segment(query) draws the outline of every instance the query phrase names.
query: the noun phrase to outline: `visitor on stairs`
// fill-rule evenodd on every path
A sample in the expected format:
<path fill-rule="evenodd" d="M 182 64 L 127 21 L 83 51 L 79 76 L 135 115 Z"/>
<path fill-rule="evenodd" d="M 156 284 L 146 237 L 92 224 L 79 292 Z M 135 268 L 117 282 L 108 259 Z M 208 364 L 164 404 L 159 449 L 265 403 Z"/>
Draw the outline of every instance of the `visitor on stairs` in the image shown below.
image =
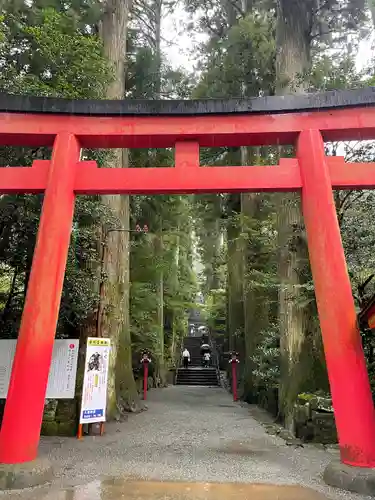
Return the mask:
<path fill-rule="evenodd" d="M 204 367 L 208 367 L 210 363 L 211 355 L 209 352 L 205 352 L 203 356 L 203 359 Z"/>
<path fill-rule="evenodd" d="M 188 365 L 190 361 L 190 355 L 189 351 L 185 348 L 182 355 L 183 357 L 183 364 L 184 368 L 188 368 Z"/>
<path fill-rule="evenodd" d="M 211 357 L 211 354 L 209 352 L 205 352 L 203 355 L 203 365 L 206 369 L 207 368 L 210 366 Z"/>

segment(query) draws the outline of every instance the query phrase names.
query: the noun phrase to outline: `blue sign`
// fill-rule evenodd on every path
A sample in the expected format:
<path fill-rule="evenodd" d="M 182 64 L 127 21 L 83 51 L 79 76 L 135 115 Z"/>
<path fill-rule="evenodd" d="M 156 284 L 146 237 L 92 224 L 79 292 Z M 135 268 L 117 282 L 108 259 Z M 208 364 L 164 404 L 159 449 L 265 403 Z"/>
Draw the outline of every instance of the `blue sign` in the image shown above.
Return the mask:
<path fill-rule="evenodd" d="M 82 419 L 89 419 L 103 417 L 103 409 L 95 409 L 93 410 L 84 410 L 82 415 Z"/>

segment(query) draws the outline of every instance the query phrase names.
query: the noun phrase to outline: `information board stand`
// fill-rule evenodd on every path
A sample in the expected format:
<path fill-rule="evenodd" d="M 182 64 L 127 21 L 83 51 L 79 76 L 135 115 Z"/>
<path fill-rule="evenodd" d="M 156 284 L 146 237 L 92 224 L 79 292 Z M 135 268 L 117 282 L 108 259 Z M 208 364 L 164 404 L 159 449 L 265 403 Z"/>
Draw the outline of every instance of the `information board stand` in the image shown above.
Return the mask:
<path fill-rule="evenodd" d="M 77 436 L 80 440 L 83 436 L 83 425 L 95 423 L 100 423 L 100 436 L 104 431 L 104 423 L 106 419 L 107 388 L 108 380 L 108 372 L 110 349 L 110 339 L 106 338 L 92 337 L 87 338 L 87 344 L 85 364 L 80 417 Z"/>
<path fill-rule="evenodd" d="M 45 399 L 74 399 L 75 395 L 76 376 L 77 368 L 79 343 L 79 339 L 55 339 L 52 358 Z M 10 380 L 14 356 L 16 349 L 17 339 L 0 339 L 0 399 L 6 399 Z M 33 391 L 33 376 L 30 372 L 30 391 Z"/>

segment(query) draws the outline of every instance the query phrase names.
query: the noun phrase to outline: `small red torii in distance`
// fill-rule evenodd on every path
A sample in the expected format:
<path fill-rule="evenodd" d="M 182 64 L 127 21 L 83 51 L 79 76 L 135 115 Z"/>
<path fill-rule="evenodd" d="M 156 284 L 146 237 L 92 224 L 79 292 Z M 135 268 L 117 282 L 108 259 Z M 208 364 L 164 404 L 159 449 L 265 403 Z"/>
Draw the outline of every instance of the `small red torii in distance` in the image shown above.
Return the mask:
<path fill-rule="evenodd" d="M 332 189 L 375 189 L 375 163 L 346 164 L 343 158 L 325 157 L 324 141 L 375 139 L 375 88 L 298 96 L 260 98 L 245 100 L 171 101 L 80 101 L 0 95 L 0 146 L 53 146 L 52 160 L 34 161 L 32 167 L 0 168 L 0 193 L 45 193 L 42 214 L 0 435 L 0 463 L 20 463 L 34 460 L 37 454 L 44 403 L 72 226 L 75 196 L 81 194 L 171 194 L 175 193 L 291 191 L 301 192 L 304 219 L 338 434 L 342 462 L 353 466 L 375 467 L 375 414 L 336 213 Z M 280 160 L 279 166 L 223 167 L 200 167 L 199 147 L 269 145 L 274 144 L 295 144 L 297 158 Z M 175 166 L 171 168 L 143 168 L 112 169 L 98 168 L 94 161 L 80 161 L 81 148 L 150 148 L 175 147 Z"/>

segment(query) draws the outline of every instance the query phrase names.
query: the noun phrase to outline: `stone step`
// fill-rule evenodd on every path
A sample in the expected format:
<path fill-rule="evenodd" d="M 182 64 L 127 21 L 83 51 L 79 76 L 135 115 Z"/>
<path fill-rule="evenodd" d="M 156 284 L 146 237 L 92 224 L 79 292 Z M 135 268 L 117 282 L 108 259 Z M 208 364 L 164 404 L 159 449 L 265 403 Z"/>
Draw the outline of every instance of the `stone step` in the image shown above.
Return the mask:
<path fill-rule="evenodd" d="M 202 382 L 196 381 L 191 381 L 187 382 L 183 381 L 178 381 L 177 380 L 176 385 L 193 386 L 209 386 L 211 387 L 215 386 L 215 387 L 219 385 L 217 382 L 211 382 L 213 383 L 206 381 Z"/>
<path fill-rule="evenodd" d="M 201 382 L 207 381 L 211 382 L 213 381 L 217 381 L 217 377 L 216 376 L 210 377 L 184 377 L 178 376 L 177 379 L 177 381 L 185 381 L 183 382 L 190 381 L 203 381 Z"/>
<path fill-rule="evenodd" d="M 187 368 L 182 367 L 178 368 L 178 371 L 184 372 L 188 372 L 189 371 L 193 373 L 198 373 L 202 372 L 209 373 L 211 372 L 216 373 L 216 368 L 211 366 L 211 367 L 194 366 L 190 366 Z"/>
<path fill-rule="evenodd" d="M 188 368 L 180 368 L 178 369 L 178 373 L 182 373 L 189 374 L 187 373 L 194 374 L 202 374 L 202 373 L 206 375 L 211 373 L 216 374 L 216 368 L 212 367 L 204 368 L 206 367 L 190 367 Z"/>
<path fill-rule="evenodd" d="M 190 385 L 213 386 L 218 386 L 218 379 L 216 369 L 212 367 L 208 368 L 198 367 L 191 367 L 187 369 L 182 368 L 178 369 L 176 383 L 178 385 Z"/>
<path fill-rule="evenodd" d="M 197 362 L 193 362 L 188 364 L 189 368 L 187 369 L 200 369 L 205 368 L 201 362 L 199 361 Z M 216 369 L 215 365 L 212 364 L 208 367 L 210 368 L 214 368 Z M 180 368 L 182 369 L 186 369 L 183 366 L 183 364 L 181 364 Z"/>

